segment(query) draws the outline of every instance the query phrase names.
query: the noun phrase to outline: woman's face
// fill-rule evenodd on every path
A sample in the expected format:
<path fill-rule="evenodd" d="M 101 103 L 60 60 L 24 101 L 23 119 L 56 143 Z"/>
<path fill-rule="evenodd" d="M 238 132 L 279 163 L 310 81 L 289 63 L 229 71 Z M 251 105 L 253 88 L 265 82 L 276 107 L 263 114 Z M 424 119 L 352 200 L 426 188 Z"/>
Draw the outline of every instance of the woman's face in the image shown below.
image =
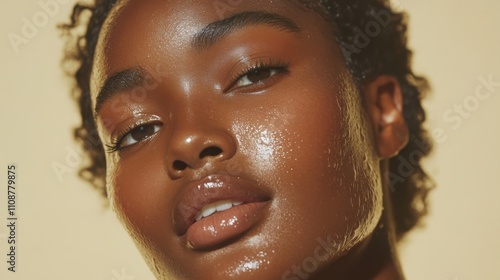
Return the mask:
<path fill-rule="evenodd" d="M 239 1 L 131 0 L 119 2 L 105 23 L 96 52 L 92 78 L 92 99 L 101 138 L 109 146 L 106 153 L 108 190 L 113 207 L 157 277 L 185 279 L 296 279 L 312 275 L 333 263 L 362 241 L 374 230 L 382 211 L 382 193 L 377 158 L 358 96 L 328 23 L 320 16 L 291 1 Z"/>

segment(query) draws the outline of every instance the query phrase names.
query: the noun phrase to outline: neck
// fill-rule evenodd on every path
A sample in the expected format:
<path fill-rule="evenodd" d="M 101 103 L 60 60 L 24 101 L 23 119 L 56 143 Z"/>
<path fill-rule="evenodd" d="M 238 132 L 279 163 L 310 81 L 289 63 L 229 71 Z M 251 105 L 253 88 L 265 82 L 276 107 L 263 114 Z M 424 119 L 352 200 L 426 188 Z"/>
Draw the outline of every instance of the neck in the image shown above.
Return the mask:
<path fill-rule="evenodd" d="M 371 235 L 349 253 L 330 267 L 324 270 L 318 275 L 312 278 L 315 280 L 329 280 L 333 279 L 340 280 L 405 280 L 401 269 L 397 252 L 396 236 L 393 218 L 388 185 L 388 180 L 384 179 L 383 187 L 384 195 L 384 211 L 377 227 Z M 386 174 L 385 169 L 382 164 L 382 174 Z"/>

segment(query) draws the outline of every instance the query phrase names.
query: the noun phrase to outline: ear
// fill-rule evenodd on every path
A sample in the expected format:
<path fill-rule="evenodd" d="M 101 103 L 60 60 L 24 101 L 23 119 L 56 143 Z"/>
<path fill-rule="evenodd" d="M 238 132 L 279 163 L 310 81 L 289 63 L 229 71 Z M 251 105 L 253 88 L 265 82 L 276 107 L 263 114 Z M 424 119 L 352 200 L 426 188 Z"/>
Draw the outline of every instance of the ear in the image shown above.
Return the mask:
<path fill-rule="evenodd" d="M 376 148 L 379 157 L 384 159 L 392 157 L 398 154 L 400 150 L 404 148 L 408 142 L 409 138 L 408 128 L 405 121 L 403 113 L 403 100 L 402 91 L 398 80 L 394 77 L 382 74 L 364 86 L 364 102 L 365 110 L 371 119 L 372 123 Z"/>

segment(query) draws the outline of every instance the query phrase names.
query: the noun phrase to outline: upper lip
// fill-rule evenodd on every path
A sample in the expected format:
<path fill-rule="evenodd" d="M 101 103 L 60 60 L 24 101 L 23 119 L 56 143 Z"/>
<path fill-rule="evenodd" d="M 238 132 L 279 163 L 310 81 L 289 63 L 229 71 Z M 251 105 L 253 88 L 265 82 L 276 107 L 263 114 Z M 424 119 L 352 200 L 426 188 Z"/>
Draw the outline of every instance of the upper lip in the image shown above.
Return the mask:
<path fill-rule="evenodd" d="M 257 187 L 252 183 L 240 177 L 229 176 L 225 175 L 210 175 L 202 179 L 189 183 L 183 186 L 176 200 L 173 217 L 174 219 L 174 229 L 179 236 L 184 235 L 192 224 L 194 224 L 196 214 L 205 206 L 211 203 L 222 200 L 229 200 L 240 201 L 244 203 L 259 202 L 270 200 L 270 196 L 263 190 Z"/>

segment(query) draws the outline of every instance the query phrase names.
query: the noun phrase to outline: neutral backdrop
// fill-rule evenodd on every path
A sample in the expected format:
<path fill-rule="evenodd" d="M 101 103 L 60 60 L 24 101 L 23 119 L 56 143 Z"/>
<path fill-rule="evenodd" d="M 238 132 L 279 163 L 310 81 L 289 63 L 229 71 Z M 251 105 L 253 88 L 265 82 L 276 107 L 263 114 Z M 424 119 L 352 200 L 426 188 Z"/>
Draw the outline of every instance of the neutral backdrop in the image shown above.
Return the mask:
<path fill-rule="evenodd" d="M 55 28 L 56 23 L 66 20 L 74 1 L 59 1 L 59 11 L 44 18 L 37 0 L 9 1 L 3 0 L 0 5 L 0 72 L 0 189 L 0 279 L 89 279 L 140 280 L 153 278 L 129 238 L 109 210 L 104 207 L 99 195 L 75 176 L 76 167 L 82 158 L 74 154 L 77 149 L 69 131 L 78 123 L 76 108 L 68 95 L 68 86 L 59 67 L 62 43 Z M 415 70 L 430 78 L 434 92 L 425 103 L 429 118 L 428 128 L 440 134 L 434 155 L 427 162 L 427 169 L 435 178 L 437 187 L 430 197 L 432 208 L 425 227 L 413 233 L 401 248 L 402 261 L 408 279 L 449 280 L 500 279 L 500 134 L 500 16 L 500 1 L 494 0 L 467 1 L 463 0 L 397 0 L 394 4 L 410 13 L 410 28 L 411 46 L 415 51 Z M 7 227 L 6 168 L 9 163 L 16 163 L 18 168 L 18 251 L 17 273 L 7 272 Z M 16 50 L 9 41 L 9 33 L 21 34 L 25 19 L 32 21 L 37 16 L 39 28 Z M 490 95 L 479 100 L 474 94 L 484 79 L 496 81 L 496 85 L 483 92 Z M 58 175 L 53 166 L 65 166 L 67 172 Z M 460 114 L 456 111 L 459 105 L 466 109 Z"/>

